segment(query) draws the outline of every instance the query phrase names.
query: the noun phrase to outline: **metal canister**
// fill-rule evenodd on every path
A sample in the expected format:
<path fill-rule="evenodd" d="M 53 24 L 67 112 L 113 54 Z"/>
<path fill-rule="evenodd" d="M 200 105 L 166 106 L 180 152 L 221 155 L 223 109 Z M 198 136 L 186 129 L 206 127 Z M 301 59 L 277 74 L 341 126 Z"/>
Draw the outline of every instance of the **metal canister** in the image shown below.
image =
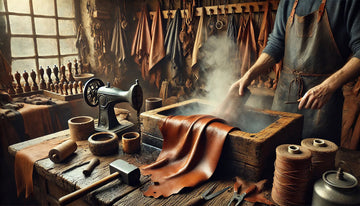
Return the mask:
<path fill-rule="evenodd" d="M 328 171 L 323 174 L 322 179 L 318 180 L 314 185 L 312 204 L 314 206 L 351 206 L 360 205 L 360 188 L 357 181 L 356 177 L 349 173 L 345 172 L 339 167 L 339 171 L 333 170 Z"/>

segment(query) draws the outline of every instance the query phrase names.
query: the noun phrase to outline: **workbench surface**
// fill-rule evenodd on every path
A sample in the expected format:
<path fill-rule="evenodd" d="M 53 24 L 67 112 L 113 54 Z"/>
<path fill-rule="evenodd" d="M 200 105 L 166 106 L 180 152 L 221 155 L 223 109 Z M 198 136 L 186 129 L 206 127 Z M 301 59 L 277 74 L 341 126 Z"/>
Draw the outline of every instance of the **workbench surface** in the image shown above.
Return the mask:
<path fill-rule="evenodd" d="M 86 141 L 77 141 L 78 148 L 74 154 L 68 158 L 65 162 L 57 164 L 53 163 L 49 158 L 37 161 L 34 166 L 34 196 L 42 205 L 49 204 L 57 204 L 57 200 L 64 195 L 81 188 L 83 188 L 109 175 L 109 164 L 116 159 L 122 159 L 138 167 L 155 161 L 160 151 L 153 147 L 142 144 L 141 152 L 131 155 L 123 153 L 120 143 L 119 153 L 111 156 L 99 157 L 100 163 L 89 177 L 85 177 L 82 172 L 86 165 L 78 166 L 83 163 L 90 160 L 95 157 L 90 151 L 88 147 L 88 142 Z M 194 188 L 185 188 L 179 193 L 166 198 L 157 199 L 143 196 L 142 192 L 151 184 L 149 176 L 141 176 L 139 186 L 134 187 L 123 184 L 120 180 L 116 180 L 103 186 L 74 202 L 70 205 L 84 205 L 88 204 L 95 205 L 175 205 L 183 205 L 191 199 L 199 195 L 215 183 L 218 184 L 215 191 L 222 189 L 228 186 L 233 186 L 234 183 L 231 177 L 223 177 L 216 171 L 212 178 L 208 181 Z M 353 174 L 359 179 L 360 175 L 360 151 L 351 151 L 340 149 L 336 159 L 337 165 L 340 160 L 345 160 Z M 68 129 L 48 135 L 13 145 L 9 147 L 9 152 L 11 156 L 15 156 L 16 152 L 28 146 L 36 144 L 49 139 L 56 138 L 66 139 L 70 138 Z M 203 205 L 227 205 L 233 193 L 233 187 L 213 199 L 208 201 Z M 241 205 L 253 205 L 255 203 L 245 202 Z M 270 194 L 268 190 L 267 196 Z"/>
<path fill-rule="evenodd" d="M 92 183 L 101 179 L 110 174 L 109 169 L 109 164 L 116 159 L 122 159 L 139 167 L 142 165 L 151 163 L 155 161 L 160 151 L 154 147 L 142 145 L 141 152 L 131 155 L 123 153 L 122 148 L 120 143 L 119 153 L 111 156 L 99 157 L 100 165 L 97 166 L 89 177 L 85 177 L 81 171 L 88 165 L 78 166 L 83 163 L 90 160 L 95 157 L 89 150 L 87 140 L 83 141 L 77 141 L 78 148 L 75 153 L 64 162 L 57 164 L 54 163 L 48 158 L 36 161 L 34 167 L 34 196 L 42 205 L 49 204 L 57 204 L 57 200 L 61 197 L 80 188 L 84 188 Z M 84 205 L 88 204 L 95 205 L 172 205 L 183 205 L 191 199 L 199 195 L 215 183 L 218 184 L 214 192 L 229 186 L 233 186 L 234 183 L 232 178 L 221 178 L 220 175 L 215 174 L 210 180 L 194 188 L 185 188 L 178 194 L 165 198 L 157 199 L 143 196 L 142 192 L 151 184 L 149 176 L 141 176 L 140 181 L 140 185 L 136 187 L 129 186 L 118 180 L 109 183 L 74 202 L 70 205 Z M 21 149 L 50 139 L 57 138 L 65 139 L 70 138 L 69 134 L 69 130 L 66 130 L 48 135 L 13 145 L 9 146 L 9 153 L 13 156 Z M 232 197 L 233 191 L 232 187 L 220 195 L 206 202 L 205 205 L 226 205 Z M 254 205 L 252 203 L 247 202 L 241 205 Z"/>

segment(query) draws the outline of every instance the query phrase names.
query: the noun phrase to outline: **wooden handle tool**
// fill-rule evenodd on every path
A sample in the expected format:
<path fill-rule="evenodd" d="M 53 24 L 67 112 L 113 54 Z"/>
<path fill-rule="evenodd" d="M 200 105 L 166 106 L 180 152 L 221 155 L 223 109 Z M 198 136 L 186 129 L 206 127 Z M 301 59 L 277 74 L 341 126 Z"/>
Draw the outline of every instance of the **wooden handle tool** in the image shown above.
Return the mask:
<path fill-rule="evenodd" d="M 98 158 L 93 158 L 90 162 L 88 166 L 83 170 L 83 174 L 86 176 L 90 176 L 95 167 L 100 164 L 100 162 Z"/>

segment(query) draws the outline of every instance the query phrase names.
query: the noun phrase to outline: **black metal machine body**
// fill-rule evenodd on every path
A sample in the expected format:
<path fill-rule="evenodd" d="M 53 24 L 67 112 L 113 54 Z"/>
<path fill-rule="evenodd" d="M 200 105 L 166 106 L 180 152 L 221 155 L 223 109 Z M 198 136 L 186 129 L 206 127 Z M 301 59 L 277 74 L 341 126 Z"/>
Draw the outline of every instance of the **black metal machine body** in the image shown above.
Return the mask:
<path fill-rule="evenodd" d="M 128 91 L 124 91 L 114 87 L 110 87 L 109 81 L 105 87 L 104 83 L 100 79 L 96 78 L 92 78 L 85 83 L 83 92 L 85 101 L 87 104 L 93 107 L 99 105 L 99 111 L 98 126 L 94 129 L 97 131 L 106 131 L 113 132 L 119 134 L 130 128 L 135 125 L 131 123 L 125 124 L 120 124 L 115 115 L 114 106 L 118 103 L 125 102 L 129 102 L 132 107 L 138 112 L 139 112 L 142 106 L 143 100 L 143 94 L 141 86 L 139 84 L 138 80 L 136 80 L 136 83 L 132 85 Z"/>

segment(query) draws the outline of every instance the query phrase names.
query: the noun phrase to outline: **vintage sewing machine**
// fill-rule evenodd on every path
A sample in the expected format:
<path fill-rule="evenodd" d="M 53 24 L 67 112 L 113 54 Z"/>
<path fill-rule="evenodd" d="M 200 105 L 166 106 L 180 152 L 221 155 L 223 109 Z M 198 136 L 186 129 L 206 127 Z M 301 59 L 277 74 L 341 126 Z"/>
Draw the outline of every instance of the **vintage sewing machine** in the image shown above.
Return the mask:
<path fill-rule="evenodd" d="M 92 107 L 99 105 L 99 111 L 98 124 L 95 130 L 101 132 L 99 131 L 104 131 L 113 132 L 119 135 L 119 134 L 124 132 L 134 126 L 134 123 L 128 122 L 125 124 L 120 124 L 115 115 L 114 108 L 115 104 L 123 102 L 129 102 L 132 107 L 139 113 L 142 106 L 143 100 L 143 94 L 141 86 L 139 84 L 138 80 L 136 80 L 136 83 L 132 85 L 128 91 L 123 91 L 119 89 L 114 87 L 110 87 L 109 81 L 105 87 L 104 83 L 100 79 L 96 78 L 90 78 L 85 84 L 83 93 L 85 102 Z"/>

